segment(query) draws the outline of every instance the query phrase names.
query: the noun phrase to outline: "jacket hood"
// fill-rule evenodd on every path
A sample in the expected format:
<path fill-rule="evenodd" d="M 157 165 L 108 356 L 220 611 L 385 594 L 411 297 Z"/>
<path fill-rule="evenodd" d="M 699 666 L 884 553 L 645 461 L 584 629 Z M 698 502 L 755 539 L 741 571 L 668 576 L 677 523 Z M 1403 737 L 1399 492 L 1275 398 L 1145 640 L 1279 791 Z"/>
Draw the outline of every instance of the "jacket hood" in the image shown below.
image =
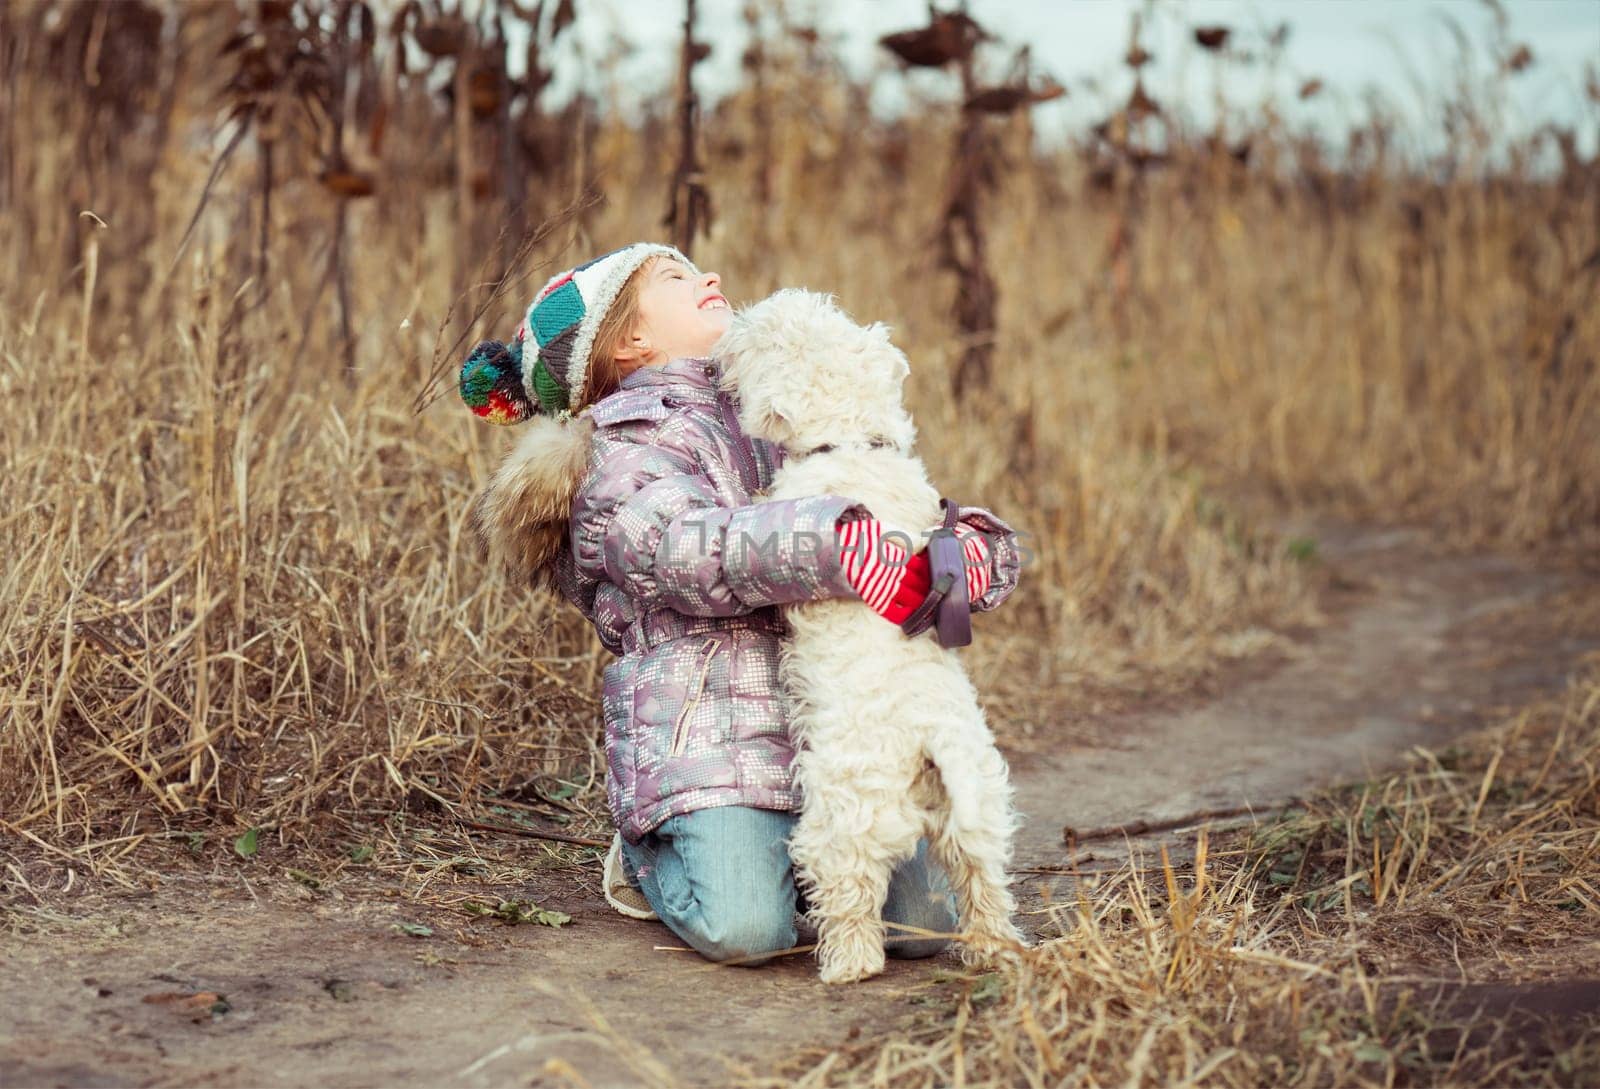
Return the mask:
<path fill-rule="evenodd" d="M 471 507 L 471 520 L 479 538 L 492 557 L 503 563 L 511 577 L 546 589 L 554 586 L 552 563 L 566 539 L 572 501 L 585 472 L 595 424 L 586 413 L 564 422 L 547 416 L 535 416 Z"/>

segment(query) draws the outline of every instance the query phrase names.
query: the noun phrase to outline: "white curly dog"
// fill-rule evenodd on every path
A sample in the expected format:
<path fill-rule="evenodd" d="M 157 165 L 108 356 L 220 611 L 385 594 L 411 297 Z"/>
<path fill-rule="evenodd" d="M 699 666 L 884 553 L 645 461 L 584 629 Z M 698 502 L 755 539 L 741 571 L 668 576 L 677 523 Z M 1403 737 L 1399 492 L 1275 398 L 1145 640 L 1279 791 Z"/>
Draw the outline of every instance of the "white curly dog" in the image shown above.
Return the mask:
<path fill-rule="evenodd" d="M 1025 943 L 1011 919 L 1014 906 L 1005 874 L 1016 824 L 1008 772 L 957 652 L 940 646 L 930 632 L 911 639 L 859 601 L 840 598 L 785 607 L 791 634 L 783 649 L 781 677 L 792 705 L 797 777 L 804 801 L 789 850 L 818 932 L 820 977 L 831 984 L 858 981 L 883 971 L 885 930 L 881 912 L 893 867 L 913 855 L 922 836 L 951 878 L 963 921 L 963 960 L 970 964 L 1013 953 Z M 882 324 L 859 326 L 823 294 L 785 289 L 743 310 L 715 349 L 726 385 L 738 394 L 740 427 L 783 448 L 786 456 L 767 493 L 772 500 L 831 493 L 859 499 L 879 521 L 916 541 L 941 520 L 940 497 L 912 449 L 916 428 L 902 404 L 901 387 L 910 367 Z"/>

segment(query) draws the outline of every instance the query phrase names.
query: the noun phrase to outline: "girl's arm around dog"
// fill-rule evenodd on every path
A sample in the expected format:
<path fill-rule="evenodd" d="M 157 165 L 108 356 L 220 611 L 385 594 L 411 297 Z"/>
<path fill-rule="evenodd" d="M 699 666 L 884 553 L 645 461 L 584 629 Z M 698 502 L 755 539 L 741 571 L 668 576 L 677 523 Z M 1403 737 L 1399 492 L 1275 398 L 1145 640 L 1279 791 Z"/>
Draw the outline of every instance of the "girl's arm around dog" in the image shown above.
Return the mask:
<path fill-rule="evenodd" d="M 991 553 L 990 585 L 982 596 L 971 602 L 972 612 L 984 612 L 995 609 L 1010 595 L 1017 585 L 1025 554 L 1020 542 L 1021 534 L 991 511 L 980 506 L 959 506 L 957 520 L 984 534 Z"/>
<path fill-rule="evenodd" d="M 744 614 L 769 605 L 855 596 L 841 563 L 835 527 L 839 520 L 870 516 L 866 508 L 848 497 L 828 495 L 781 501 L 729 504 L 700 463 L 697 451 L 716 448 L 713 442 L 658 441 L 661 433 L 649 427 L 612 432 L 612 442 L 574 502 L 572 528 L 573 557 L 578 567 L 623 589 L 640 609 L 665 605 L 689 615 L 720 616 Z"/>
<path fill-rule="evenodd" d="M 987 508 L 973 506 L 957 506 L 957 521 L 981 533 L 989 549 L 990 575 L 989 585 L 983 594 L 969 601 L 972 612 L 990 611 L 1010 596 L 1017 584 L 1026 553 L 1020 543 L 1021 534 Z M 936 617 L 930 613 L 905 633 L 913 638 L 933 628 Z"/>

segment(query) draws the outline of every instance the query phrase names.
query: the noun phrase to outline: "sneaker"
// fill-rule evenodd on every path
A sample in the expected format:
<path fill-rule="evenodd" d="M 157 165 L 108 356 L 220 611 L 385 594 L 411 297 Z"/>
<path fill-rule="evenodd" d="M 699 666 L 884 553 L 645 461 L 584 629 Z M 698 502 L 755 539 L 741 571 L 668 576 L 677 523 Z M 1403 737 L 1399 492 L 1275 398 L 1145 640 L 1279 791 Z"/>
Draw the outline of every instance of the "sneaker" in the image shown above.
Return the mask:
<path fill-rule="evenodd" d="M 628 877 L 622 852 L 622 839 L 619 833 L 615 833 L 605 861 L 602 881 L 604 895 L 608 903 L 622 915 L 639 920 L 656 920 L 660 917 L 652 910 L 644 894 Z"/>

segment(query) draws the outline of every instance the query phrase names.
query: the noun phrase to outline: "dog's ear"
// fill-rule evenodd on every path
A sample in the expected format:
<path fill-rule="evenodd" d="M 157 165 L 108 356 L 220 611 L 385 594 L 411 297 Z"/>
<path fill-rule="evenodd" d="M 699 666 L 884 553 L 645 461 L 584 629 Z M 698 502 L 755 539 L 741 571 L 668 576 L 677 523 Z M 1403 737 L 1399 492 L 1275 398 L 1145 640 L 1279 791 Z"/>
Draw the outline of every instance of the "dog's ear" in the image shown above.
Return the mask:
<path fill-rule="evenodd" d="M 905 353 L 898 348 L 892 341 L 890 327 L 882 322 L 874 322 L 869 328 L 892 357 L 895 377 L 897 383 L 903 383 L 909 374 L 909 363 Z"/>
<path fill-rule="evenodd" d="M 795 435 L 795 425 L 800 417 L 799 408 L 786 398 L 769 396 L 752 399 L 748 406 L 741 409 L 741 426 L 748 434 L 762 437 L 781 446 Z"/>

